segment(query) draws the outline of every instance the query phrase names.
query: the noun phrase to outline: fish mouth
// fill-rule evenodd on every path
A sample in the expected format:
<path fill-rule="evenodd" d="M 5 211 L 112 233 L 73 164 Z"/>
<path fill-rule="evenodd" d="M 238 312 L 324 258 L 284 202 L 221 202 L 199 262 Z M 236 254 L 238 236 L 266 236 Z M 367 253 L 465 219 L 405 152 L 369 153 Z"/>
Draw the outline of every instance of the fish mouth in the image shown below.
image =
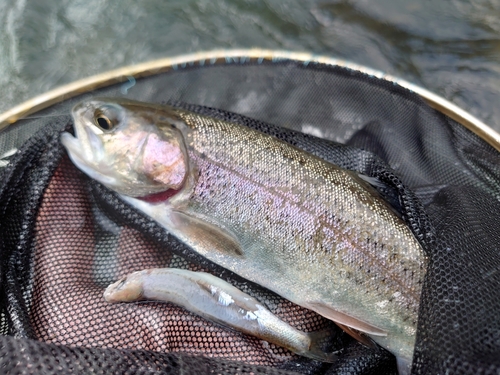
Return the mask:
<path fill-rule="evenodd" d="M 102 183 L 107 186 L 113 186 L 117 184 L 116 178 L 111 177 L 98 171 L 97 166 L 87 157 L 88 153 L 86 153 L 81 141 L 77 138 L 67 132 L 63 132 L 60 139 L 62 144 L 66 149 L 71 161 L 81 170 L 90 177 Z"/>
<path fill-rule="evenodd" d="M 77 167 L 90 177 L 109 187 L 118 186 L 118 180 L 113 177 L 113 172 L 105 163 L 100 163 L 105 157 L 105 151 L 102 142 L 95 132 L 100 133 L 98 129 L 89 124 L 92 111 L 91 106 L 79 104 L 73 108 L 72 113 L 74 123 L 75 137 L 67 132 L 63 132 L 60 139 L 62 144 L 66 149 L 71 160 Z"/>

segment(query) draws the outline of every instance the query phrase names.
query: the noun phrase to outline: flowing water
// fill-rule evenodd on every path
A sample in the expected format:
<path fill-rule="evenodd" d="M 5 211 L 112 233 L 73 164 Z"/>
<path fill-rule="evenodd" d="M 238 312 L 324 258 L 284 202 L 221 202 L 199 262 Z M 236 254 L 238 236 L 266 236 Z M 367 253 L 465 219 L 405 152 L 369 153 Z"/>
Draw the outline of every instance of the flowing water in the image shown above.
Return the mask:
<path fill-rule="evenodd" d="M 124 0 L 119 2 L 108 0 L 50 1 L 2 0 L 0 6 L 0 112 L 43 92 L 72 81 L 119 67 L 159 58 L 210 49 L 256 47 L 310 52 L 345 59 L 398 76 L 443 96 L 482 120 L 500 132 L 500 0 L 460 0 L 438 1 L 390 0 L 342 0 L 324 1 L 302 0 L 222 0 L 218 1 L 202 0 L 163 1 L 157 0 Z"/>

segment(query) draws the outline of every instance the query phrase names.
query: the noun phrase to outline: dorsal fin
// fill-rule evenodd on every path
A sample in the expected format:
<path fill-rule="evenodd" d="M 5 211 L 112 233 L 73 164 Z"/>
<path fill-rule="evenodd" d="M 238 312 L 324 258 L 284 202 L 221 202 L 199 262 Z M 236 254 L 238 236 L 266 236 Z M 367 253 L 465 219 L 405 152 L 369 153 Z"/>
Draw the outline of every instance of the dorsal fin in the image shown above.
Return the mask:
<path fill-rule="evenodd" d="M 386 202 L 388 207 L 400 218 L 403 216 L 403 209 L 401 203 L 399 199 L 398 191 L 394 187 L 387 184 L 375 177 L 368 176 L 364 174 L 360 173 L 355 173 L 359 179 L 360 179 L 370 187 L 379 196 Z"/>

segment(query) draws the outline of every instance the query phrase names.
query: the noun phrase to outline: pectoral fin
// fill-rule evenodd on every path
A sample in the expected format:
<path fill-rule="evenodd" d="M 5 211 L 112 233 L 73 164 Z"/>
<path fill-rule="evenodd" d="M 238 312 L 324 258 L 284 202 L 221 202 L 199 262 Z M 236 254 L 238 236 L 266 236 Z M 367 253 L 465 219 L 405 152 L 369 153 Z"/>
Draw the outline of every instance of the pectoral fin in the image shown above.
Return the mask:
<path fill-rule="evenodd" d="M 224 229 L 198 218 L 182 212 L 177 211 L 173 211 L 168 214 L 174 230 L 178 234 L 182 234 L 183 240 L 187 242 L 198 250 L 203 252 L 220 253 L 225 256 L 235 256 L 242 257 L 243 253 L 242 249 L 236 237 Z"/>
<path fill-rule="evenodd" d="M 339 323 L 342 329 L 342 325 L 349 327 L 353 329 L 370 335 L 379 336 L 387 336 L 387 332 L 377 327 L 341 312 L 338 311 L 329 306 L 319 303 L 312 302 L 307 304 L 306 308 L 307 307 L 315 311 L 321 315 L 337 323 Z"/>
<path fill-rule="evenodd" d="M 173 209 L 167 204 L 155 204 L 127 196 L 121 195 L 122 199 L 129 203 L 137 209 L 143 212 L 166 228 L 169 232 L 177 237 L 187 245 L 195 249 L 195 251 L 202 255 L 209 254 L 219 254 L 225 256 L 243 256 L 243 252 L 239 242 L 236 237 L 224 228 L 212 224 L 207 221 L 184 212 L 178 211 Z"/>

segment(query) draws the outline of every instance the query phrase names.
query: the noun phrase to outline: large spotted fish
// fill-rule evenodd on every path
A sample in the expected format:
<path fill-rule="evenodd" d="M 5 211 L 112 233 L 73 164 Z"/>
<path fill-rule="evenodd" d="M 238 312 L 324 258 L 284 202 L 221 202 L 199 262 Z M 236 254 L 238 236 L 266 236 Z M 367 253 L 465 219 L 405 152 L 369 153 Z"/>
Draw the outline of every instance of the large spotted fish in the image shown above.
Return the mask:
<path fill-rule="evenodd" d="M 363 178 L 294 147 L 271 136 L 237 124 L 170 107 L 117 99 L 92 99 L 78 104 L 73 110 L 76 137 L 64 132 L 62 141 L 72 160 L 82 171 L 118 193 L 127 202 L 153 219 L 195 251 L 213 262 L 271 290 L 297 304 L 315 311 L 350 331 L 366 335 L 396 356 L 400 373 L 409 373 L 414 349 L 420 295 L 428 261 L 421 246 L 405 223 Z"/>

